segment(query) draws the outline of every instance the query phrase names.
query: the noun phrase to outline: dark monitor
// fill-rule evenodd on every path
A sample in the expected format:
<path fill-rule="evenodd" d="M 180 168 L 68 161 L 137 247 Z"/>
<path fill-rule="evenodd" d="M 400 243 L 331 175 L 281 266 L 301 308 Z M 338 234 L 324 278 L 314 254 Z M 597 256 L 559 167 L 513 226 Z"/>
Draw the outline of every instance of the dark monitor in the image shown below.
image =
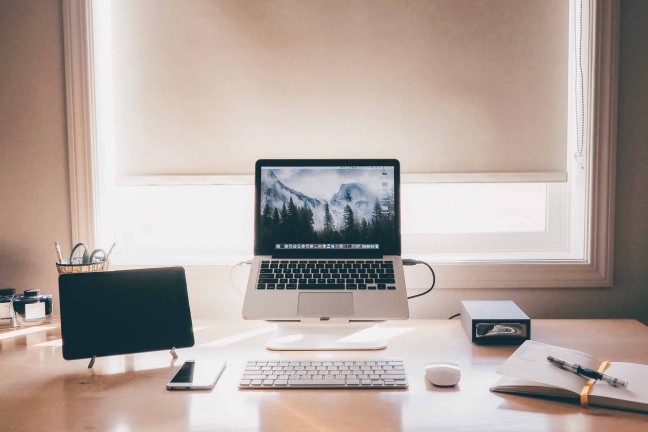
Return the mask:
<path fill-rule="evenodd" d="M 135 353 L 194 346 L 194 338 L 184 269 L 180 267 L 66 274 L 59 276 L 60 309 L 63 346 L 63 357 L 68 360 Z"/>

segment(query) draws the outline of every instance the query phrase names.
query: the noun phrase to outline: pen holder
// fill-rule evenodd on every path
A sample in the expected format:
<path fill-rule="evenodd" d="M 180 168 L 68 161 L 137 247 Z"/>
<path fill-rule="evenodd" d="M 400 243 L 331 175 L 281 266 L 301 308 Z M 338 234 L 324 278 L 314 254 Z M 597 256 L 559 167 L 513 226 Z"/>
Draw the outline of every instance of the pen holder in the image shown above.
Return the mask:
<path fill-rule="evenodd" d="M 110 261 L 108 260 L 104 260 L 91 263 L 84 264 L 76 263 L 70 263 L 70 259 L 65 259 L 60 262 L 56 262 L 57 270 L 59 274 L 65 274 L 82 273 L 100 271 L 108 270 Z"/>

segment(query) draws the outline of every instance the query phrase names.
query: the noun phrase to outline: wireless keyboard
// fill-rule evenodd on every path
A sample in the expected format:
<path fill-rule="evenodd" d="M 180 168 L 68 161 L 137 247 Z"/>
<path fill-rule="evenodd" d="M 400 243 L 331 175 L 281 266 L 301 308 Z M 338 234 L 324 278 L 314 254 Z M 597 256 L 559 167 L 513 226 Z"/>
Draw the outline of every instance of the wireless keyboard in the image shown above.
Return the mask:
<path fill-rule="evenodd" d="M 336 360 L 324 361 L 318 360 L 260 361 L 248 361 L 239 384 L 239 389 L 404 389 L 408 387 L 407 378 L 402 360 Z"/>

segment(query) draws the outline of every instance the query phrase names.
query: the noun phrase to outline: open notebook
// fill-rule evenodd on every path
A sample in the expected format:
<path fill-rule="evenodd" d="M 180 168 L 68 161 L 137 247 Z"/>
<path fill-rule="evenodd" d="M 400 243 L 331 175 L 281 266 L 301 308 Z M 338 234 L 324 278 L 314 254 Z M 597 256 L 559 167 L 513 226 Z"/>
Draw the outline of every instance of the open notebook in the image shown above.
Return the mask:
<path fill-rule="evenodd" d="M 591 387 L 587 393 L 588 379 L 551 365 L 546 358 L 550 355 L 595 370 L 600 370 L 602 362 L 585 353 L 529 340 L 525 342 L 496 371 L 503 376 L 491 387 L 490 391 L 519 394 L 566 398 L 578 400 L 585 406 L 589 405 L 648 413 L 648 365 L 609 361 L 604 373 L 629 383 L 627 389 L 615 388 L 603 382 L 594 380 L 588 381 Z M 581 394 L 586 387 L 585 395 Z"/>

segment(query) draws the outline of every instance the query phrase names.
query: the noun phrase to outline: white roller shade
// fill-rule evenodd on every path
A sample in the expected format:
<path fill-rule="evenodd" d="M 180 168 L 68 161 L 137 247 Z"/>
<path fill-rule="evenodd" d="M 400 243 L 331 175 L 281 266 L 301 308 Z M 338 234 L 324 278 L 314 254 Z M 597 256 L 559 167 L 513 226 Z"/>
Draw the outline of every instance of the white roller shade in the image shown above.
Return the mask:
<path fill-rule="evenodd" d="M 113 0 L 111 13 L 116 165 L 118 176 L 146 175 L 251 174 L 257 158 L 301 158 L 394 157 L 400 159 L 403 173 L 549 173 L 565 175 L 567 158 L 568 2 L 561 0 L 526 1 L 516 0 L 431 0 L 427 1 L 383 0 L 217 0 L 209 1 Z"/>

